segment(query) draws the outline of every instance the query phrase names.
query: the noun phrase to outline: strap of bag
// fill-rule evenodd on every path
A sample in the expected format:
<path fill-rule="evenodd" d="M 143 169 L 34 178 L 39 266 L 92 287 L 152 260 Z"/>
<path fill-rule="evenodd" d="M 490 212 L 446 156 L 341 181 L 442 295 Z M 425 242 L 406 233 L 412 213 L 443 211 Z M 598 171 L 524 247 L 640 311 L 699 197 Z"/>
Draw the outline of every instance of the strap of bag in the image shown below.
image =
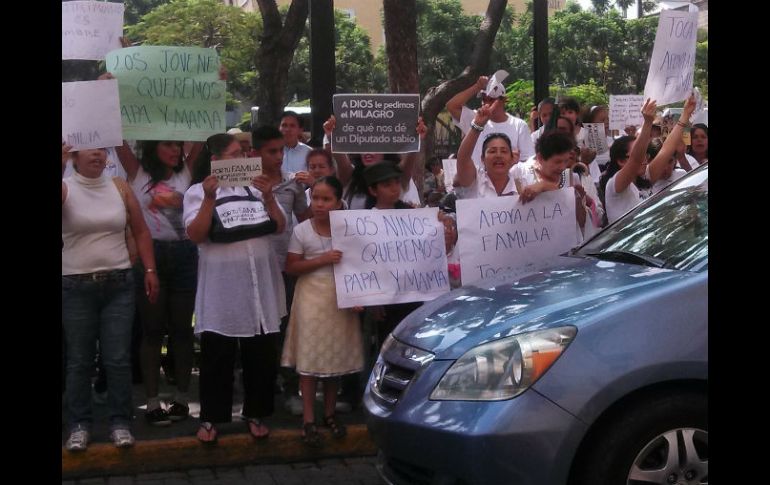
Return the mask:
<path fill-rule="evenodd" d="M 113 177 L 112 180 L 120 194 L 123 201 L 126 214 L 126 225 L 128 226 L 130 223 L 130 213 L 128 207 L 126 189 L 127 191 L 127 184 L 122 178 L 118 177 Z"/>

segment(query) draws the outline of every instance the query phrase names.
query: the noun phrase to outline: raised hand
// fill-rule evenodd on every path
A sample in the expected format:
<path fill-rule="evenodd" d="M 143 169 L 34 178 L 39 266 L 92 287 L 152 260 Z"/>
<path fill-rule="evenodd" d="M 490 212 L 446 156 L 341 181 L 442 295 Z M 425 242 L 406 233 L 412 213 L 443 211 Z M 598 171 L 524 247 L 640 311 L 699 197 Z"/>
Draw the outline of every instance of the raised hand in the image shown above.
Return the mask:
<path fill-rule="evenodd" d="M 336 119 L 334 115 L 331 115 L 323 125 L 323 129 L 326 135 L 330 137 L 331 137 L 333 131 L 336 126 Z"/>
<path fill-rule="evenodd" d="M 652 123 L 655 117 L 657 105 L 655 100 L 648 98 L 645 102 L 641 109 L 641 112 L 644 119 L 645 123 Z"/>
<path fill-rule="evenodd" d="M 204 179 L 202 183 L 202 189 L 203 187 L 205 197 L 211 199 L 216 199 L 216 192 L 218 188 L 218 181 L 217 177 L 213 175 L 210 175 Z"/>
<path fill-rule="evenodd" d="M 492 111 L 492 106 L 483 104 L 477 111 L 474 119 L 474 123 L 480 126 L 484 126 L 490 118 Z"/>

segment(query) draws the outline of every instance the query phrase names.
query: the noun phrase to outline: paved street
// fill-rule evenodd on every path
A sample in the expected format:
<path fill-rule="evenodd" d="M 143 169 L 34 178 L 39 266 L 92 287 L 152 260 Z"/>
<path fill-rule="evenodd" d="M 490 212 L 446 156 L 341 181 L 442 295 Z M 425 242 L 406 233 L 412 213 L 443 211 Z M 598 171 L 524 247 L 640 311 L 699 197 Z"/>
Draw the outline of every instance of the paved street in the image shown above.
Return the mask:
<path fill-rule="evenodd" d="M 357 457 L 355 458 L 325 459 L 312 462 L 234 467 L 202 468 L 171 472 L 141 474 L 129 476 L 116 476 L 104 478 L 92 478 L 64 481 L 61 485 L 211 485 L 215 484 L 228 485 L 376 485 L 382 484 L 374 465 L 375 457 Z"/>

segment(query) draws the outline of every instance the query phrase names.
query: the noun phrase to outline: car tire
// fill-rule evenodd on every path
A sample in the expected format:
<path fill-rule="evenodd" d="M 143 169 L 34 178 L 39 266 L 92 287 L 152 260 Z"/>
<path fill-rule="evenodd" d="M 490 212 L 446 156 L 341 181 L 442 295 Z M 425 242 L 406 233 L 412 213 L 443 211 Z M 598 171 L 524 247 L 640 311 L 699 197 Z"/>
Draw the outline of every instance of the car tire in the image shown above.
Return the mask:
<path fill-rule="evenodd" d="M 677 394 L 661 394 L 637 402 L 630 407 L 620 408 L 617 413 L 602 422 L 589 439 L 576 459 L 569 485 L 637 485 L 657 483 L 666 484 L 708 484 L 708 443 L 707 398 L 705 394 L 688 392 Z"/>

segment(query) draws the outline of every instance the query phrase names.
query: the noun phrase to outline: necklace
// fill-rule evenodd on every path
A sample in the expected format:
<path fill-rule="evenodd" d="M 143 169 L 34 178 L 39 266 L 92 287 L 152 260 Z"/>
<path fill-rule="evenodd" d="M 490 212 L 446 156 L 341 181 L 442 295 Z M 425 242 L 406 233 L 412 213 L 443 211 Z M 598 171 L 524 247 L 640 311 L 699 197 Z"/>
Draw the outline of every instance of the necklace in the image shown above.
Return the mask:
<path fill-rule="evenodd" d="M 311 227 L 314 233 L 318 239 L 324 252 L 330 251 L 332 248 L 331 236 L 322 236 L 319 232 L 315 225 L 313 220 L 311 218 Z"/>

